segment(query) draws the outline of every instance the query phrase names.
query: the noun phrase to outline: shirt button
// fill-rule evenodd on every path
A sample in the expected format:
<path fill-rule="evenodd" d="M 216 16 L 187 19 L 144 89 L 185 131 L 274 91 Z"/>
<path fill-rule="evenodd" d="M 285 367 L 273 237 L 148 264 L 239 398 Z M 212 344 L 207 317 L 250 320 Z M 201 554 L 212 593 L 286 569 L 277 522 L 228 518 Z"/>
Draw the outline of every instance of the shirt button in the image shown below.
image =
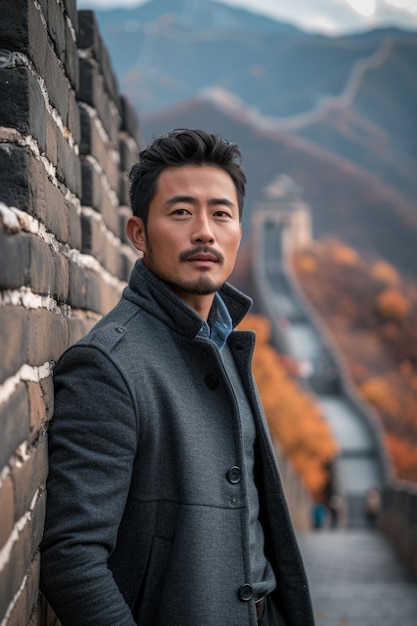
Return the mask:
<path fill-rule="evenodd" d="M 251 585 L 246 583 L 241 586 L 239 590 L 239 594 L 241 599 L 246 602 L 250 601 L 253 597 L 253 589 Z"/>
<path fill-rule="evenodd" d="M 208 374 L 205 379 L 205 383 L 208 388 L 212 390 L 214 390 L 218 387 L 219 383 L 219 382 L 218 378 L 214 375 L 212 374 Z"/>
<path fill-rule="evenodd" d="M 228 469 L 227 474 L 227 480 L 232 484 L 238 484 L 241 480 L 241 469 L 237 466 L 233 466 Z"/>
<path fill-rule="evenodd" d="M 125 328 L 124 328 L 120 326 L 119 326 L 115 328 L 116 332 L 120 333 L 124 333 L 125 332 Z"/>
<path fill-rule="evenodd" d="M 238 501 L 238 500 L 237 496 L 232 496 L 230 500 L 230 501 L 232 505 L 236 505 Z"/>

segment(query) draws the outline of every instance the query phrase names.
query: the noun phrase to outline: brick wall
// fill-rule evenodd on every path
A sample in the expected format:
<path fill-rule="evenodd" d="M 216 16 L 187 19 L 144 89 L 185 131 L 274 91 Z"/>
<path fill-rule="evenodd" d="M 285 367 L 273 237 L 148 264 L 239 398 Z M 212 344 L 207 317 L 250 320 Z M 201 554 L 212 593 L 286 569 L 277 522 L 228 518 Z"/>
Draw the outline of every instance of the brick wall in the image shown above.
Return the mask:
<path fill-rule="evenodd" d="M 51 375 L 54 363 L 67 346 L 85 333 L 118 299 L 137 256 L 125 238 L 124 227 L 129 215 L 126 174 L 138 153 L 138 132 L 136 115 L 129 102 L 119 94 L 116 80 L 92 12 L 76 11 L 76 0 L 0 0 L 0 421 L 0 626 L 44 625 L 53 623 L 54 617 L 44 602 L 38 600 L 39 555 L 38 546 L 42 533 L 45 510 L 45 481 L 47 473 L 46 426 L 53 408 Z"/>

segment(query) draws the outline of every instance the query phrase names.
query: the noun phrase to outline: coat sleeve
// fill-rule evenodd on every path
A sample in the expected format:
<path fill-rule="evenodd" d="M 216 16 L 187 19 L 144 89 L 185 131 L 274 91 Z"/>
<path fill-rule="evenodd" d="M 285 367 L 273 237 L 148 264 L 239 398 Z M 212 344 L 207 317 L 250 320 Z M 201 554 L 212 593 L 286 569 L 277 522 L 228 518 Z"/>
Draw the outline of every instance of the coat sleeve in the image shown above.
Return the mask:
<path fill-rule="evenodd" d="M 137 418 L 133 401 L 123 377 L 105 354 L 93 347 L 74 346 L 67 351 L 58 364 L 54 374 L 55 396 L 55 410 L 49 429 L 50 470 L 47 485 L 47 506 L 44 536 L 41 546 L 41 589 L 64 626 L 134 626 L 135 622 L 107 564 L 107 559 L 114 548 L 130 485 L 132 469 L 137 443 Z"/>

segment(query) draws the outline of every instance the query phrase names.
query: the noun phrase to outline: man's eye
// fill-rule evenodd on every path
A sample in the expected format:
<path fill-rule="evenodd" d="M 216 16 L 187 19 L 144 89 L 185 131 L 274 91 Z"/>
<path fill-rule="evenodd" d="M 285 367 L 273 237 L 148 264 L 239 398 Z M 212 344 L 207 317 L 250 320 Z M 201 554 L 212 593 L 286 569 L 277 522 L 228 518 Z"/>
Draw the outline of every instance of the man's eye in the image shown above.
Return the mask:
<path fill-rule="evenodd" d="M 180 209 L 176 209 L 171 213 L 174 215 L 180 215 L 180 216 L 184 215 L 188 215 L 189 213 L 190 212 L 186 209 L 178 208 Z"/>
<path fill-rule="evenodd" d="M 228 211 L 218 210 L 220 211 L 217 211 L 213 214 L 217 217 L 231 217 L 230 213 Z"/>

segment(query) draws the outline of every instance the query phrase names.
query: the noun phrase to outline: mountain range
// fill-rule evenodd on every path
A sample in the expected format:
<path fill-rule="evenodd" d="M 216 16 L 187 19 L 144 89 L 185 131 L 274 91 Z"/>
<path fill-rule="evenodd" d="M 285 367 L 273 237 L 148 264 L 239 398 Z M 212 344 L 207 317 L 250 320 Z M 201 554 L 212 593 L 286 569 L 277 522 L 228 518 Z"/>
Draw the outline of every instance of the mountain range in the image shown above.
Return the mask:
<path fill-rule="evenodd" d="M 136 8 L 95 12 L 122 91 L 133 101 L 138 111 L 141 132 L 145 141 L 170 128 L 182 126 L 198 127 L 218 132 L 241 146 L 248 180 L 248 192 L 245 210 L 244 229 L 249 237 L 251 215 L 265 198 L 265 188 L 282 173 L 289 175 L 303 190 L 312 211 L 315 237 L 336 236 L 366 254 L 386 259 L 404 273 L 417 278 L 417 33 L 388 28 L 339 38 L 306 33 L 293 26 L 210 0 L 152 0 Z"/>

